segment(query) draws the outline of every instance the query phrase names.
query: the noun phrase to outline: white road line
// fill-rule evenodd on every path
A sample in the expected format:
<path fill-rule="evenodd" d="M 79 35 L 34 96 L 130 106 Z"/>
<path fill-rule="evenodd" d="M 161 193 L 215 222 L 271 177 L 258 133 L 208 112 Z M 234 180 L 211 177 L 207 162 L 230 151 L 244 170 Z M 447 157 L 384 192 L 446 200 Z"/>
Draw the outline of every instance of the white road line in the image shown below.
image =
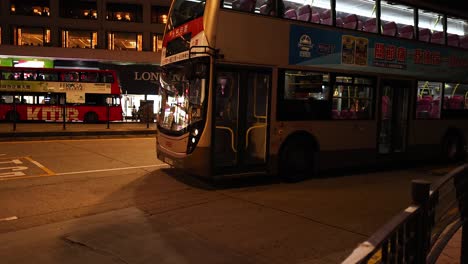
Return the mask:
<path fill-rule="evenodd" d="M 10 216 L 12 217 L 1 218 L 0 221 L 9 221 L 16 220 L 19 218 L 16 216 Z"/>
<path fill-rule="evenodd" d="M 29 168 L 25 166 L 17 166 L 15 167 L 0 167 L 0 170 L 8 170 L 17 171 L 26 170 Z"/>
<path fill-rule="evenodd" d="M 62 175 L 79 174 L 88 173 L 99 172 L 103 172 L 121 170 L 138 169 L 142 168 L 159 167 L 170 167 L 166 164 L 159 164 L 157 165 L 148 165 L 144 166 L 126 167 L 117 168 L 107 169 L 93 170 L 83 171 L 69 172 L 59 173 L 55 173 L 55 175 Z"/>
<path fill-rule="evenodd" d="M 12 159 L 14 160 L 1 161 L 0 164 L 5 164 L 9 163 L 18 164 L 24 164 L 18 159 Z"/>

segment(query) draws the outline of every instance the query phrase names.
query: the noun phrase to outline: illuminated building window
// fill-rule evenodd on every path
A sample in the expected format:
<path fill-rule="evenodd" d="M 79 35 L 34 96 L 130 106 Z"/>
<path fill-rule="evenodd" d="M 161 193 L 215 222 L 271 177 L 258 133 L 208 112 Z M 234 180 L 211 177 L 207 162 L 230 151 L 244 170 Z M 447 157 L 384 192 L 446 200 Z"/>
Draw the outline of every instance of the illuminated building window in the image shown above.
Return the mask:
<path fill-rule="evenodd" d="M 163 40 L 163 35 L 161 34 L 153 34 L 152 37 L 152 51 L 155 52 L 160 52 L 162 50 Z"/>
<path fill-rule="evenodd" d="M 13 29 L 14 41 L 13 45 L 24 46 L 48 46 L 50 43 L 50 30 L 45 28 L 35 27 L 20 27 L 14 26 Z"/>
<path fill-rule="evenodd" d="M 109 32 L 107 35 L 107 39 L 108 49 L 111 50 L 134 50 L 141 51 L 142 49 L 142 34 L 140 33 L 118 32 Z"/>
<path fill-rule="evenodd" d="M 106 6 L 107 10 L 106 15 L 106 20 L 113 21 L 136 22 L 141 22 L 143 21 L 142 14 L 142 7 L 141 5 L 131 4 L 118 4 L 110 3 Z"/>
<path fill-rule="evenodd" d="M 62 0 L 59 2 L 60 16 L 65 18 L 86 19 L 97 19 L 98 14 L 97 13 L 97 1 L 89 0 L 72 0 L 74 1 L 66 0 Z"/>
<path fill-rule="evenodd" d="M 10 3 L 10 14 L 14 15 L 35 16 L 50 16 L 50 1 L 48 0 L 11 0 Z"/>
<path fill-rule="evenodd" d="M 151 9 L 151 23 L 167 24 L 168 17 L 169 7 L 165 6 L 152 6 Z"/>
<path fill-rule="evenodd" d="M 91 31 L 66 30 L 62 30 L 62 47 L 69 48 L 91 48 L 93 49 L 97 47 L 97 32 Z"/>

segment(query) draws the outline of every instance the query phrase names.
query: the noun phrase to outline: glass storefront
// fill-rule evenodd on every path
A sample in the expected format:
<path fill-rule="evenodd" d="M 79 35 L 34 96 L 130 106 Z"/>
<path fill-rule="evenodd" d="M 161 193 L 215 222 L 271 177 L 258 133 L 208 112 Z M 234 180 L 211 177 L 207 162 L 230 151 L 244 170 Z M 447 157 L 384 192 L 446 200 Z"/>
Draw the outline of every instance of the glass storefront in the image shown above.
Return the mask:
<path fill-rule="evenodd" d="M 13 26 L 14 41 L 14 45 L 21 46 L 47 46 L 50 42 L 50 29 L 38 27 L 23 27 Z"/>
<path fill-rule="evenodd" d="M 129 121 L 140 121 L 145 118 L 145 113 L 143 110 L 145 104 L 148 103 L 153 106 L 152 109 L 152 113 L 158 113 L 161 107 L 161 95 L 147 95 L 145 101 L 145 95 L 137 94 L 126 94 L 122 95 L 122 99 L 121 101 L 124 120 Z"/>
<path fill-rule="evenodd" d="M 142 51 L 142 34 L 140 33 L 117 32 L 111 32 L 109 33 L 108 34 L 108 49 L 111 50 L 133 50 Z"/>
<path fill-rule="evenodd" d="M 89 31 L 69 30 L 62 30 L 62 47 L 71 48 L 96 48 L 97 46 L 97 32 L 93 31 Z"/>

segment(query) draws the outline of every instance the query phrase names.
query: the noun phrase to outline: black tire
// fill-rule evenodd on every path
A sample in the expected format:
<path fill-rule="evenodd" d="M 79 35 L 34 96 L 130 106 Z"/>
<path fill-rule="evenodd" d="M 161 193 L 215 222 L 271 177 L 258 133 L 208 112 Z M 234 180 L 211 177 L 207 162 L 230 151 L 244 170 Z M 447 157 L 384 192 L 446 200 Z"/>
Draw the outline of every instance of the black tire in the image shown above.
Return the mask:
<path fill-rule="evenodd" d="M 442 154 L 444 159 L 449 162 L 455 162 L 464 160 L 466 155 L 465 144 L 463 139 L 460 135 L 455 133 L 452 133 L 447 135 L 443 141 L 442 150 Z"/>
<path fill-rule="evenodd" d="M 99 119 L 98 118 L 97 114 L 94 112 L 89 112 L 85 114 L 84 121 L 86 123 L 97 123 Z"/>
<path fill-rule="evenodd" d="M 6 120 L 10 122 L 19 121 L 19 114 L 17 112 L 13 111 L 8 111 L 10 112 L 7 112 L 6 116 Z"/>
<path fill-rule="evenodd" d="M 313 143 L 308 139 L 302 137 L 298 137 L 286 141 L 280 152 L 279 159 L 279 174 L 282 179 L 287 182 L 298 182 L 316 176 L 317 172 L 318 164 L 317 162 L 318 152 L 315 148 Z"/>

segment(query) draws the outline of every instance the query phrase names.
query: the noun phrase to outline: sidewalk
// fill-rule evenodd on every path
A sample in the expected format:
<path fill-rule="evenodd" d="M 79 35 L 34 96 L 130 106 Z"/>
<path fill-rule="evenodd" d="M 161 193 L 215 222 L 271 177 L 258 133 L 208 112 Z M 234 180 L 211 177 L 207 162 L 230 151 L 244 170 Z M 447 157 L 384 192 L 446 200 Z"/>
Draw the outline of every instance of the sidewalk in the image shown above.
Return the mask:
<path fill-rule="evenodd" d="M 17 123 L 15 128 L 13 123 L 4 123 L 0 123 L 0 141 L 30 140 L 51 139 L 51 138 L 60 139 L 87 137 L 99 137 L 132 136 L 154 136 L 156 133 L 156 123 L 124 122 L 112 122 L 108 124 L 106 123 L 93 124 L 75 123 L 66 123 L 64 128 L 63 123 Z"/>
<path fill-rule="evenodd" d="M 436 262 L 436 264 L 458 264 L 460 263 L 461 243 L 461 236 L 462 228 L 460 228 L 450 240 L 444 249 L 439 257 Z"/>
<path fill-rule="evenodd" d="M 157 215 L 151 216 L 134 207 L 116 210 L 100 214 L 83 217 L 62 222 L 49 224 L 18 231 L 0 234 L 0 258 L 2 263 L 29 264 L 27 263 L 44 264 L 64 263 L 71 264 L 104 264 L 127 263 L 149 264 L 158 263 L 164 264 L 185 263 L 193 263 L 216 264 L 220 263 L 231 264 L 243 263 L 248 264 L 258 263 L 255 256 L 239 254 L 236 250 L 221 246 L 217 243 L 200 237 L 175 225 L 167 223 Z"/>

